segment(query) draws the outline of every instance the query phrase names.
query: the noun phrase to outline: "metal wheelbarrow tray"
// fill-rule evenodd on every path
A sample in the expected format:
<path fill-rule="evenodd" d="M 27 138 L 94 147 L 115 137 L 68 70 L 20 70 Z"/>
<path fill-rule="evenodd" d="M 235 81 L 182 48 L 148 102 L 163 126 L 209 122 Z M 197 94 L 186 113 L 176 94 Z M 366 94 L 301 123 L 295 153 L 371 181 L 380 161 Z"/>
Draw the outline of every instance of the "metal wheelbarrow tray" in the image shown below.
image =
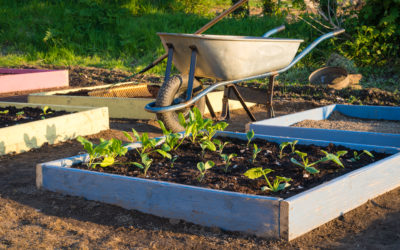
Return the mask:
<path fill-rule="evenodd" d="M 278 70 L 287 66 L 293 59 L 298 49 L 300 44 L 304 40 L 296 39 L 285 39 L 242 36 L 210 35 L 183 34 L 165 33 L 158 33 L 165 49 L 168 51 L 169 46 L 173 46 L 174 50 L 173 63 L 180 72 L 185 73 L 189 72 L 191 48 L 194 47 L 197 49 L 197 59 L 195 72 L 195 76 L 202 77 L 211 78 L 219 80 L 233 80 L 261 74 L 267 72 Z"/>
<path fill-rule="evenodd" d="M 200 102 L 204 100 L 212 116 L 216 118 L 206 94 L 224 85 L 226 94 L 223 99 L 223 110 L 220 118 L 229 119 L 229 111 L 228 100 L 232 90 L 252 121 L 257 121 L 247 107 L 235 84 L 245 81 L 269 77 L 269 83 L 268 95 L 264 102 L 267 106 L 269 117 L 275 117 L 272 103 L 274 80 L 277 75 L 288 70 L 320 43 L 324 40 L 343 33 L 344 29 L 336 30 L 321 36 L 314 41 L 300 53 L 295 56 L 300 44 L 304 40 L 298 39 L 289 39 L 269 38 L 267 37 L 285 28 L 281 26 L 268 32 L 262 37 L 215 35 L 181 34 L 171 33 L 158 33 L 165 48 L 168 52 L 168 58 L 164 82 L 155 101 L 146 105 L 145 109 L 150 112 L 157 113 L 158 119 L 163 121 L 167 128 L 177 132 L 183 130 L 178 121 L 177 112 L 184 112 L 189 106 L 205 104 Z M 202 77 L 216 79 L 218 82 L 203 89 L 201 83 L 195 79 Z M 170 77 L 172 62 L 183 75 Z"/>

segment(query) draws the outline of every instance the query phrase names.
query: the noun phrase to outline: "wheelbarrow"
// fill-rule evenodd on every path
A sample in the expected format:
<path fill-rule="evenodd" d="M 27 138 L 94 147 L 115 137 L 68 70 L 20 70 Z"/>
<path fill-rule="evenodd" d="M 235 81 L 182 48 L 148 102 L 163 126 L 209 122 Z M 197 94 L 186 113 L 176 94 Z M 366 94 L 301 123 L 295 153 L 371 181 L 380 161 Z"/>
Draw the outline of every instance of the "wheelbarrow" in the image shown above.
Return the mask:
<path fill-rule="evenodd" d="M 157 114 L 157 118 L 163 121 L 167 128 L 175 132 L 182 131 L 183 127 L 179 123 L 178 112 L 186 113 L 189 108 L 196 104 L 202 112 L 206 103 L 212 117 L 216 116 L 208 99 L 207 94 L 223 86 L 225 87 L 222 116 L 225 119 L 229 118 L 228 96 L 232 90 L 252 121 L 256 120 L 246 105 L 244 100 L 235 84 L 246 81 L 269 77 L 269 89 L 266 101 L 269 118 L 274 116 L 273 104 L 272 100 L 273 96 L 274 79 L 279 74 L 288 70 L 320 43 L 324 40 L 343 33 L 344 29 L 337 30 L 322 35 L 295 57 L 302 39 L 294 39 L 268 38 L 285 27 L 283 25 L 268 32 L 261 37 L 243 36 L 214 35 L 192 34 L 158 33 L 165 48 L 168 52 L 168 57 L 164 81 L 159 91 L 156 101 L 146 105 L 146 110 Z M 204 89 L 198 78 L 209 78 L 217 80 L 217 83 L 210 85 Z M 180 71 L 181 75 L 170 76 L 172 64 Z"/>

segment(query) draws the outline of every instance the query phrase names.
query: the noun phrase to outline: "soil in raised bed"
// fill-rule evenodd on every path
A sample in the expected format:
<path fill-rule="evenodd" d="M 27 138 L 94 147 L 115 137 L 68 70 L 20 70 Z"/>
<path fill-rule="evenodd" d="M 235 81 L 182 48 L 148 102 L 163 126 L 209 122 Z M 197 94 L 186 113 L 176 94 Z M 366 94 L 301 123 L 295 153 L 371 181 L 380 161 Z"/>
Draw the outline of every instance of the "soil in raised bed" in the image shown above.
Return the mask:
<path fill-rule="evenodd" d="M 285 147 L 283 159 L 279 159 L 279 144 L 256 139 L 246 148 L 247 141 L 231 138 L 227 139 L 219 138 L 230 142 L 224 149 L 224 154 L 237 154 L 226 174 L 223 169 L 225 165 L 218 152 L 206 151 L 205 157 L 201 157 L 201 147 L 187 140 L 172 154 L 180 157 L 175 161 L 173 169 L 170 165 L 170 161 L 155 153 L 151 155 L 153 162 L 145 177 L 141 170 L 131 165 L 115 165 L 103 168 L 99 167 L 89 170 L 103 172 L 158 180 L 222 190 L 252 194 L 274 196 L 286 198 L 313 187 L 388 156 L 387 154 L 372 152 L 375 158 L 363 155 L 359 161 L 351 161 L 353 150 L 331 144 L 327 147 L 296 145 L 296 150 L 307 153 L 311 163 L 317 161 L 326 155 L 320 151 L 323 150 L 332 153 L 347 149 L 347 154 L 341 157 L 344 168 L 342 168 L 331 161 L 318 164 L 317 168 L 321 172 L 312 176 L 301 168 L 295 165 L 289 160 L 293 157 L 301 162 L 298 156 L 291 153 L 291 149 Z M 277 193 L 261 191 L 261 186 L 267 186 L 264 177 L 252 180 L 242 174 L 254 167 L 270 168 L 275 171 L 268 175 L 272 184 L 274 176 L 280 176 L 292 178 L 290 187 Z M 203 180 L 199 181 L 198 177 L 200 173 L 197 169 L 196 163 L 213 160 L 216 165 L 207 171 Z M 119 162 L 130 162 L 141 161 L 136 150 L 131 150 L 123 157 L 119 158 Z M 252 158 L 253 143 L 257 144 L 261 150 L 253 164 L 248 161 Z M 81 164 L 72 167 L 83 169 L 88 169 L 87 165 Z"/>
<path fill-rule="evenodd" d="M 6 107 L 0 107 L 0 112 L 4 112 L 4 111 L 8 110 L 8 113 L 0 113 L 0 128 L 6 127 L 14 125 L 26 123 L 34 121 L 46 119 L 48 118 L 60 116 L 71 113 L 72 112 L 60 111 L 55 111 L 50 108 L 46 111 L 46 115 L 43 114 L 43 110 L 40 108 L 25 107 L 20 109 L 12 106 L 8 106 Z"/>
<path fill-rule="evenodd" d="M 369 119 L 364 119 L 356 118 L 344 115 L 338 111 L 334 111 L 326 120 L 304 120 L 291 126 L 296 127 L 317 128 L 326 129 L 345 130 L 354 131 L 375 132 L 384 133 L 400 134 L 400 122 L 398 121 L 377 120 Z"/>

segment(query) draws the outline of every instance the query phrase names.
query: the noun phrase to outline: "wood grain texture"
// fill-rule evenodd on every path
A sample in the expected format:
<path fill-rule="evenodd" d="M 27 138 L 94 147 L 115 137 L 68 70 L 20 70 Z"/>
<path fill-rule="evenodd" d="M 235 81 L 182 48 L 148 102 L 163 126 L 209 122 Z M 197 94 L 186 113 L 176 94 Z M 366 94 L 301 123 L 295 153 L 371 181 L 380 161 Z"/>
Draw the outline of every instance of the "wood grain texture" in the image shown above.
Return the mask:
<path fill-rule="evenodd" d="M 397 154 L 349 173 L 326 183 L 292 197 L 285 200 L 289 206 L 288 228 L 289 228 L 288 240 L 292 240 L 325 223 L 347 212 L 384 193 L 394 189 L 400 186 L 400 153 Z"/>
<path fill-rule="evenodd" d="M 59 91 L 55 91 L 40 93 L 36 93 L 28 95 L 28 103 L 42 103 L 62 105 L 96 107 L 108 107 L 110 116 L 112 118 L 144 119 L 156 119 L 156 115 L 154 113 L 146 112 L 144 108 L 147 104 L 155 100 L 151 98 L 132 98 L 110 97 L 82 96 L 55 95 L 58 94 L 64 94 L 70 92 L 72 90 L 61 90 Z M 223 91 L 211 92 L 207 95 L 215 112 L 222 112 L 222 105 Z M 230 110 L 241 109 L 242 107 L 239 101 L 229 101 L 229 106 Z M 75 89 L 73 91 L 84 90 L 96 90 L 108 87 L 103 85 L 104 86 L 87 87 Z M 122 86 L 128 83 L 120 83 L 112 86 Z M 250 107 L 255 105 L 255 103 L 245 103 Z M 209 113 L 208 107 L 205 108 L 205 114 Z"/>

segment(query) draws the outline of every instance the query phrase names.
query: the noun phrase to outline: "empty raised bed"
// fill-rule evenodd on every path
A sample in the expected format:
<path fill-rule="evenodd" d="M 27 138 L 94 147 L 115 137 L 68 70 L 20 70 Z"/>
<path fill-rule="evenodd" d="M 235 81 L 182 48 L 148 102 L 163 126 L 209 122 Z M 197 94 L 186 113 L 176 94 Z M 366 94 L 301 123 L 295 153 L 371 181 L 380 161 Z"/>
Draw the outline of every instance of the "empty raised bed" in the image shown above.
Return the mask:
<path fill-rule="evenodd" d="M 282 136 L 339 142 L 355 143 L 384 146 L 400 147 L 400 107 L 372 106 L 347 105 L 336 104 L 314 109 L 256 122 L 250 124 L 250 129 L 253 129 L 256 134 Z M 356 119 L 362 119 L 358 124 L 346 127 L 345 121 L 341 122 L 345 125 L 340 128 L 331 124 L 332 129 L 321 128 L 299 127 L 294 126 L 301 126 L 308 120 L 321 121 L 329 119 L 333 115 L 338 112 L 342 116 L 346 116 L 347 120 Z M 373 126 L 363 126 L 368 128 L 364 130 L 360 124 L 364 122 Z M 332 119 L 331 123 L 335 123 L 335 119 Z M 385 130 L 379 127 L 386 126 Z M 392 128 L 388 128 L 389 123 Z M 357 131 L 349 131 L 351 129 Z"/>

